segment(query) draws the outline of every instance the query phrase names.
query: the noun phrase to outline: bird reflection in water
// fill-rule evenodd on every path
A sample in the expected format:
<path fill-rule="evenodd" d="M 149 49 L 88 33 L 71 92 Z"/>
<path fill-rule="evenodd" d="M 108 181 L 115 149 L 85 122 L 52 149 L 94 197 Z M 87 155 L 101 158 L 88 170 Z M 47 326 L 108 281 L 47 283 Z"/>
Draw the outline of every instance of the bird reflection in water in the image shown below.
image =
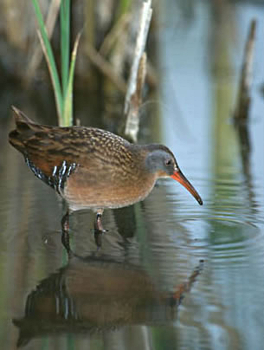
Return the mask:
<path fill-rule="evenodd" d="M 53 334 L 82 334 L 89 335 L 104 331 L 112 331 L 125 325 L 164 325 L 176 320 L 177 310 L 185 294 L 189 292 L 196 278 L 202 270 L 203 260 L 197 266 L 184 283 L 177 286 L 170 292 L 159 290 L 150 277 L 142 268 L 134 265 L 116 261 L 111 258 L 103 257 L 96 257 L 82 258 L 74 256 L 69 262 L 67 266 L 62 268 L 56 273 L 41 281 L 34 291 L 28 295 L 25 307 L 25 314 L 23 318 L 12 320 L 19 329 L 19 337 L 17 345 L 21 346 L 25 345 L 33 338 L 42 337 Z"/>

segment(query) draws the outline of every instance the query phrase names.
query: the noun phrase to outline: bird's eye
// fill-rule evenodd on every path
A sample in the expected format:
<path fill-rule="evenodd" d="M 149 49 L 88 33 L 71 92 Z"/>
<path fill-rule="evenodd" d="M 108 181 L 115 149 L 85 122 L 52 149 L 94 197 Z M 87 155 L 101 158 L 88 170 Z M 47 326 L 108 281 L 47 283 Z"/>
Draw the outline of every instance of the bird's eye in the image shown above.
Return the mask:
<path fill-rule="evenodd" d="M 167 159 L 165 162 L 165 164 L 166 166 L 170 166 L 172 164 L 172 160 L 171 159 Z"/>

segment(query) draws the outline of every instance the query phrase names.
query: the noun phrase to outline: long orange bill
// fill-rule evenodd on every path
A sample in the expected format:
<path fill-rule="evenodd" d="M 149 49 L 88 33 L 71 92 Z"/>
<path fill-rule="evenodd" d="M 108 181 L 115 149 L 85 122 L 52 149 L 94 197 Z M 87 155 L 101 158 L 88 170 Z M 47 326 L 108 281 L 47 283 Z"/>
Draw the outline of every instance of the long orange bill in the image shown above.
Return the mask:
<path fill-rule="evenodd" d="M 183 174 L 180 170 L 181 169 L 179 169 L 175 171 L 171 177 L 172 178 L 179 182 L 181 184 L 190 192 L 200 205 L 204 204 L 200 196 L 193 186 L 191 184 Z"/>

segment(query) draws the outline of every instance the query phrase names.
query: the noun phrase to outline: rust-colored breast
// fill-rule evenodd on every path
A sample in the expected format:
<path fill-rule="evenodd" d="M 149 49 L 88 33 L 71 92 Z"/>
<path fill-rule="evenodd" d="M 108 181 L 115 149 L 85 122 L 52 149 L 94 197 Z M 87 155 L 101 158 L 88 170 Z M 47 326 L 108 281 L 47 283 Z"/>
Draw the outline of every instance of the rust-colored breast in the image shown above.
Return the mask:
<path fill-rule="evenodd" d="M 80 166 L 76 170 L 69 178 L 66 184 L 63 194 L 69 205 L 72 210 L 77 210 L 89 208 L 98 209 L 113 208 L 117 208 L 130 205 L 144 199 L 150 192 L 155 184 L 156 178 L 154 174 L 147 176 L 139 171 L 135 174 L 123 173 L 124 177 L 117 169 L 111 169 L 106 166 L 101 173 Z"/>

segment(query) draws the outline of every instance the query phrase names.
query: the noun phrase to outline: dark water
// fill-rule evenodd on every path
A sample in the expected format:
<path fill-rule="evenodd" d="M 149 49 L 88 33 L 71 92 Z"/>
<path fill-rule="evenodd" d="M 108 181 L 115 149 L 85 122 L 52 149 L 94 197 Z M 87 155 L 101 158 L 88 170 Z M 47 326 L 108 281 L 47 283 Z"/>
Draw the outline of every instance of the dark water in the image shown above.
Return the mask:
<path fill-rule="evenodd" d="M 201 2 L 190 11 L 184 5 L 178 9 L 172 1 L 169 6 L 162 8 L 160 70 L 161 77 L 160 100 L 147 104 L 150 110 L 161 109 L 161 121 L 147 127 L 156 134 L 160 124 L 162 129 L 161 141 L 173 150 L 183 171 L 204 199 L 204 206 L 200 207 L 187 191 L 171 180 L 160 181 L 148 198 L 143 202 L 127 208 L 105 212 L 103 222 L 109 231 L 103 238 L 102 248 L 97 250 L 93 234 L 93 215 L 88 212 L 74 213 L 70 222 L 72 247 L 78 256 L 69 261 L 60 241 L 60 222 L 63 206 L 51 189 L 34 177 L 19 154 L 7 144 L 7 134 L 12 122 L 7 122 L 1 132 L 0 209 L 0 338 L 4 349 L 15 349 L 17 342 L 26 349 L 239 349 L 263 349 L 264 333 L 264 178 L 263 97 L 260 89 L 264 75 L 263 59 L 264 7 L 237 3 L 229 8 L 224 21 L 215 18 L 207 2 Z M 240 141 L 240 137 L 231 120 L 235 100 L 239 69 L 247 27 L 252 17 L 256 17 L 258 21 L 251 113 L 248 131 L 250 147 Z"/>

